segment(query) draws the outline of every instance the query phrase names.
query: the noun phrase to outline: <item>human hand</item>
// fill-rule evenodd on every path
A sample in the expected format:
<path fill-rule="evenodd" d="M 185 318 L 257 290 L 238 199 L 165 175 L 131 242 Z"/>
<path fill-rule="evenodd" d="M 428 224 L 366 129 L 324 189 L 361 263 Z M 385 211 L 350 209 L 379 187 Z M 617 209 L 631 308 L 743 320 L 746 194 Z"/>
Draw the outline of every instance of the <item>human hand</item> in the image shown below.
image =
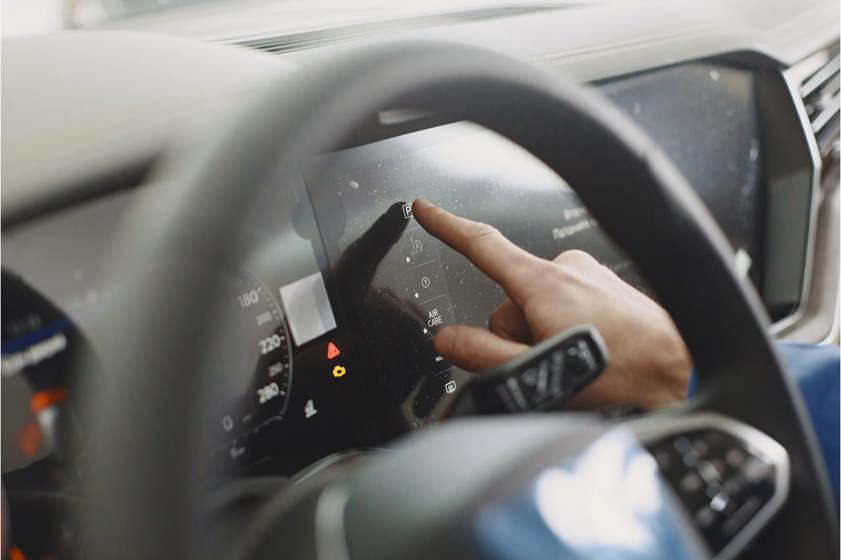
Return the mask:
<path fill-rule="evenodd" d="M 419 198 L 413 204 L 413 216 L 430 233 L 463 255 L 504 289 L 509 297 L 489 316 L 489 330 L 462 325 L 443 328 L 435 336 L 435 348 L 444 357 L 459 367 L 476 372 L 486 371 L 510 360 L 536 343 L 577 325 L 590 323 L 599 330 L 610 352 L 610 364 L 601 376 L 569 401 L 570 408 L 590 409 L 617 404 L 634 403 L 646 408 L 662 407 L 684 400 L 692 365 L 688 350 L 667 312 L 654 301 L 624 281 L 585 252 L 574 250 L 564 252 L 552 261 L 539 258 L 516 246 L 491 226 L 456 216 Z"/>

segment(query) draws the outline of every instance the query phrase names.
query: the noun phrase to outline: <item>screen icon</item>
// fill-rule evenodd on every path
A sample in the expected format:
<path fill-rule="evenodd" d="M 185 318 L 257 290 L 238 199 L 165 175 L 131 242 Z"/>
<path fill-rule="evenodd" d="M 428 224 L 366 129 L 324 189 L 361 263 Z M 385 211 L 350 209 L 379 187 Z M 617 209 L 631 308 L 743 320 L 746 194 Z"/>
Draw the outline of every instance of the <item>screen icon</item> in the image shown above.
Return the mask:
<path fill-rule="evenodd" d="M 337 345 L 331 341 L 327 344 L 327 359 L 331 360 L 339 356 L 341 352 Z"/>
<path fill-rule="evenodd" d="M 234 427 L 234 422 L 231 416 L 229 415 L 225 415 L 222 419 L 222 424 L 223 428 L 226 432 L 230 432 Z"/>
<path fill-rule="evenodd" d="M 306 402 L 304 410 L 305 418 L 309 418 L 317 414 L 317 410 L 312 399 L 310 399 Z"/>
<path fill-rule="evenodd" d="M 410 256 L 415 257 L 420 255 L 424 252 L 424 247 L 423 242 L 419 239 L 411 238 Z"/>
<path fill-rule="evenodd" d="M 332 374 L 334 378 L 340 378 L 347 374 L 347 370 L 344 366 L 340 365 L 335 365 L 332 371 Z"/>

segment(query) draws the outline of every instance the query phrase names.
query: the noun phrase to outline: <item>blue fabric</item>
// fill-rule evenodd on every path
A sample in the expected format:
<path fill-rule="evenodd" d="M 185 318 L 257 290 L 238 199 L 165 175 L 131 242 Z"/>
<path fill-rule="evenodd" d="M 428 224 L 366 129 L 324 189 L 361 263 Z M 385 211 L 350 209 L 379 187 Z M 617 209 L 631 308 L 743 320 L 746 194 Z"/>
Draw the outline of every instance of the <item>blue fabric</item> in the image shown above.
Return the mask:
<path fill-rule="evenodd" d="M 816 433 L 823 457 L 833 488 L 837 504 L 839 501 L 839 439 L 841 439 L 841 427 L 839 427 L 839 393 L 841 389 L 841 353 L 838 346 L 830 345 L 821 346 L 804 344 L 780 343 L 778 347 L 782 356 L 801 391 L 808 408 L 813 427 Z"/>
<path fill-rule="evenodd" d="M 809 411 L 812 424 L 817 436 L 823 457 L 833 488 L 837 504 L 841 496 L 839 480 L 840 467 L 839 462 L 839 439 L 841 439 L 841 429 L 839 425 L 839 394 L 841 390 L 841 353 L 837 345 L 817 345 L 780 342 L 777 347 L 781 355 L 802 394 Z M 694 395 L 698 389 L 698 382 L 694 373 L 689 381 L 688 396 Z"/>

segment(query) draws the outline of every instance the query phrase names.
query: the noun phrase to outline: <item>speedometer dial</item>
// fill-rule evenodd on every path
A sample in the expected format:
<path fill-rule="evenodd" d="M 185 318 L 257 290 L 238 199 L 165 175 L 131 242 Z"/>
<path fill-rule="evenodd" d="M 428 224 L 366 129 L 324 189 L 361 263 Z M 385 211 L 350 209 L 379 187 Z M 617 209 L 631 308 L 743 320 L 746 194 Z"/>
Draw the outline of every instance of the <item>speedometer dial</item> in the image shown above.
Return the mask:
<path fill-rule="evenodd" d="M 225 370 L 219 374 L 222 378 L 215 393 L 226 404 L 219 421 L 223 432 L 235 437 L 245 436 L 282 417 L 286 409 L 291 389 L 292 371 L 291 345 L 280 305 L 268 289 L 246 272 L 236 279 L 230 291 L 229 313 L 225 323 L 225 342 L 220 361 L 213 366 L 215 370 L 222 363 Z"/>
<path fill-rule="evenodd" d="M 239 294 L 237 298 L 241 311 L 256 324 L 256 350 L 259 354 L 254 380 L 252 397 L 254 401 L 253 413 L 261 417 L 264 410 L 273 416 L 284 414 L 288 400 L 291 378 L 291 350 L 282 312 L 277 301 L 263 285 L 253 280 L 245 285 L 246 289 Z"/>

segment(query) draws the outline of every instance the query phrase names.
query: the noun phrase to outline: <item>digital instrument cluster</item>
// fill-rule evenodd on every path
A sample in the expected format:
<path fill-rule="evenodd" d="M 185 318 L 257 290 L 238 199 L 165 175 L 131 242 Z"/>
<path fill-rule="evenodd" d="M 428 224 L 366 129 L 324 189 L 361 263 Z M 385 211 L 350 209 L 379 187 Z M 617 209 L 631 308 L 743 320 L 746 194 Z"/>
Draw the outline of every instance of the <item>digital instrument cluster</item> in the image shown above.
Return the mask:
<path fill-rule="evenodd" d="M 210 406 L 205 408 L 213 413 L 208 422 L 216 427 L 215 447 L 212 453 L 214 468 L 251 470 L 255 468 L 291 473 L 316 459 L 339 449 L 353 439 L 355 423 L 346 421 L 349 415 L 346 411 L 358 375 L 351 348 L 338 325 L 322 272 L 316 272 L 272 289 L 249 273 L 241 273 L 232 279 L 226 292 L 230 298 L 208 360 L 211 383 Z M 287 447 L 295 453 L 282 453 Z"/>

